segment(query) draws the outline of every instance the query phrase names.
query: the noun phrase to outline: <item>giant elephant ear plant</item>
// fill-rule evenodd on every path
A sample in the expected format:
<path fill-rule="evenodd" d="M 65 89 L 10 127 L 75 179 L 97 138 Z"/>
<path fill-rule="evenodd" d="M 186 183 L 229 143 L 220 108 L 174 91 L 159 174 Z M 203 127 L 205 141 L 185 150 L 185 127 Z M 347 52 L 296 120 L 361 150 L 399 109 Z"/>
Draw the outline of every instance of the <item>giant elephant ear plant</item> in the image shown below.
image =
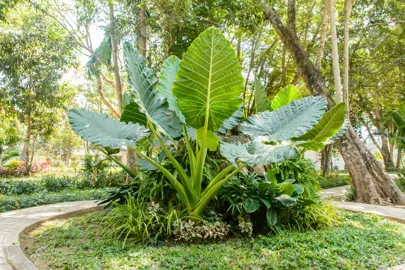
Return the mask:
<path fill-rule="evenodd" d="M 140 157 L 161 171 L 176 191 L 180 200 L 191 216 L 196 218 L 200 217 L 206 205 L 224 184 L 245 167 L 282 161 L 296 156 L 300 146 L 312 141 L 319 147 L 325 140 L 326 135 L 330 137 L 337 133 L 344 120 L 344 111 L 339 120 L 334 122 L 333 127 L 322 124 L 322 115 L 326 109 L 326 100 L 322 97 L 308 97 L 297 100 L 272 112 L 266 111 L 249 118 L 247 123 L 242 123 L 242 132 L 251 137 L 251 142 L 247 144 L 221 142 L 220 153 L 230 161 L 230 165 L 217 174 L 203 190 L 202 181 L 207 149 L 216 150 L 220 143 L 219 133 L 236 125 L 241 115 L 241 95 L 244 88 L 243 78 L 237 57 L 230 43 L 217 28 L 209 28 L 198 36 L 191 45 L 181 61 L 174 56 L 169 57 L 164 63 L 159 80 L 147 65 L 145 60 L 134 47 L 127 43 L 124 44 L 124 58 L 129 80 L 131 100 L 127 101 L 120 121 L 109 118 L 105 115 L 87 111 L 82 109 L 71 109 L 68 114 L 72 128 L 82 138 L 99 146 L 108 154 L 111 150 L 125 146 L 135 150 Z M 147 136 L 152 136 L 157 140 L 166 156 L 172 163 L 175 171 L 169 171 L 158 163 L 154 157 L 137 148 L 137 144 Z M 180 139 L 185 139 L 189 162 L 189 168 L 183 168 L 168 149 L 167 144 L 168 139 L 175 144 Z M 317 135 L 326 128 L 330 131 L 317 142 Z M 187 132 L 191 130 L 195 133 L 195 145 Z M 121 164 L 131 175 L 134 175 L 128 168 Z M 324 122 L 330 123 L 327 118 Z"/>

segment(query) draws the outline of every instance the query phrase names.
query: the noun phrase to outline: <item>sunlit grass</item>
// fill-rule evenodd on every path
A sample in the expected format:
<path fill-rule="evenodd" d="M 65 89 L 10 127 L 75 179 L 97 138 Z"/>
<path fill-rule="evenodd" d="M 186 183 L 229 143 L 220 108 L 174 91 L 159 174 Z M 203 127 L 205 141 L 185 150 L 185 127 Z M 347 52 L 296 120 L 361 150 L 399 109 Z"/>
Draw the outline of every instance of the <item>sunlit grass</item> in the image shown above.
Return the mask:
<path fill-rule="evenodd" d="M 34 244 L 28 252 L 32 259 L 47 263 L 47 267 L 54 269 L 137 269 L 141 268 L 166 269 L 254 269 L 262 268 L 267 269 L 377 269 L 404 263 L 405 245 L 405 226 L 401 224 L 371 215 L 342 212 L 342 219 L 339 227 L 332 227 L 317 231 L 296 232 L 284 231 L 276 235 L 260 236 L 253 240 L 243 239 L 233 239 L 226 241 L 207 244 L 180 244 L 160 246 L 143 246 L 133 243 L 129 243 L 126 249 L 121 249 L 121 244 L 110 238 L 106 238 L 101 235 L 102 228 L 98 225 L 103 215 L 100 211 L 64 221 L 55 221 L 45 228 L 40 228 L 30 233 L 29 238 L 34 239 Z"/>

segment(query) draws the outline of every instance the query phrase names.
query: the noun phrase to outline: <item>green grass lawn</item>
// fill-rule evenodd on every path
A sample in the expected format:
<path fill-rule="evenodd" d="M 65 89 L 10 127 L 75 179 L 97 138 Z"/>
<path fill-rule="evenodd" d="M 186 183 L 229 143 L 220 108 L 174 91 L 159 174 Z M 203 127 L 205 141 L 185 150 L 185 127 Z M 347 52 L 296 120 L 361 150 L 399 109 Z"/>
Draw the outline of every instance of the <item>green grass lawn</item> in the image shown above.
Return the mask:
<path fill-rule="evenodd" d="M 66 220 L 57 220 L 22 237 L 22 244 L 31 259 L 37 263 L 41 269 L 377 269 L 405 263 L 405 225 L 384 219 L 376 216 L 346 212 L 341 212 L 341 221 L 339 226 L 316 231 L 309 231 L 302 233 L 285 231 L 277 235 L 261 236 L 254 239 L 233 239 L 221 242 L 206 244 L 184 244 L 153 246 L 143 246 L 131 243 L 123 250 L 120 244 L 112 239 L 103 237 L 102 228 L 98 225 L 102 217 L 102 212 L 97 212 Z"/>

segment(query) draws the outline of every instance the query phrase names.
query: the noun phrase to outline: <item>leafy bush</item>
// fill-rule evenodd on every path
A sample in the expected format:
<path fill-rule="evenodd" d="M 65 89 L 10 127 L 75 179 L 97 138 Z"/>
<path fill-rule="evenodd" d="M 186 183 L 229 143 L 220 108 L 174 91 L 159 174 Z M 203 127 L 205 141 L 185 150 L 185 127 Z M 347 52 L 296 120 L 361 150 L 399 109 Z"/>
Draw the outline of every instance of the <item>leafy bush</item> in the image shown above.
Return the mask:
<path fill-rule="evenodd" d="M 24 162 L 20 160 L 13 159 L 9 161 L 8 162 L 4 167 L 8 169 L 11 173 L 14 173 L 19 167 L 23 166 Z"/>
<path fill-rule="evenodd" d="M 351 184 L 351 179 L 349 175 L 337 174 L 332 174 L 328 176 L 327 176 L 324 178 L 319 177 L 319 183 L 321 187 L 321 188 L 326 189 L 331 188 L 338 187 Z"/>
<path fill-rule="evenodd" d="M 401 191 L 405 192 L 405 178 L 401 177 L 402 178 L 395 179 L 395 182 Z"/>
<path fill-rule="evenodd" d="M 313 200 L 305 199 L 302 195 L 304 192 L 304 187 L 291 178 L 281 182 L 278 182 L 271 170 L 268 170 L 266 178 L 260 177 L 253 173 L 249 173 L 244 176 L 243 174 L 238 177 L 233 179 L 227 183 L 219 193 L 219 200 L 224 207 L 232 214 L 251 214 L 256 232 L 262 232 L 266 231 L 266 223 L 268 228 L 274 228 L 278 229 L 283 221 L 281 213 L 291 211 L 299 211 L 307 206 L 315 203 Z"/>
<path fill-rule="evenodd" d="M 339 216 L 337 210 L 331 202 L 323 202 L 321 203 L 314 204 L 301 208 L 295 209 L 291 211 L 284 211 L 280 213 L 281 217 L 281 228 L 285 229 L 292 230 L 304 231 L 308 229 L 318 229 L 323 227 L 327 227 L 336 226 L 339 224 Z"/>
<path fill-rule="evenodd" d="M 123 240 L 122 244 L 122 248 L 125 247 L 127 240 L 131 240 L 135 242 L 139 242 L 147 244 L 155 244 L 163 237 L 172 234 L 173 227 L 173 223 L 181 217 L 181 212 L 174 208 L 165 209 L 158 204 L 152 202 L 148 203 L 142 200 L 137 200 L 132 196 L 128 196 L 125 204 L 117 205 L 111 211 L 107 212 L 102 222 L 102 226 L 104 227 L 103 233 L 112 237 L 118 240 Z"/>
<path fill-rule="evenodd" d="M 178 220 L 173 223 L 173 231 L 176 241 L 195 242 L 208 241 L 206 240 L 224 239 L 228 235 L 229 231 L 229 225 L 223 222 L 219 221 L 211 222 L 205 221 L 199 222 L 195 222 L 191 220 L 186 221 L 184 220 Z"/>
<path fill-rule="evenodd" d="M 67 190 L 57 193 L 37 192 L 30 195 L 21 195 L 0 197 L 0 212 L 4 212 L 19 209 L 41 205 L 72 201 L 91 200 L 98 200 L 107 197 L 107 192 L 112 190 L 108 189 L 75 190 Z"/>
<path fill-rule="evenodd" d="M 58 192 L 67 189 L 76 187 L 76 183 L 75 185 L 76 179 L 74 178 L 66 177 L 61 177 L 47 176 L 42 179 L 44 186 L 48 192 Z"/>
<path fill-rule="evenodd" d="M 309 198 L 314 198 L 318 197 L 318 192 L 320 188 L 320 184 L 319 184 L 322 179 L 319 175 L 315 169 L 313 162 L 309 159 L 303 158 L 302 156 L 298 156 L 297 158 L 286 160 L 282 162 L 272 165 L 272 170 L 275 175 L 279 181 L 284 181 L 288 179 L 295 179 L 299 184 L 303 185 L 304 189 L 303 196 Z"/>
<path fill-rule="evenodd" d="M 5 180 L 0 180 L 0 194 L 5 195 L 14 195 L 31 194 L 39 191 L 44 190 L 44 187 L 40 181 L 31 181 Z"/>

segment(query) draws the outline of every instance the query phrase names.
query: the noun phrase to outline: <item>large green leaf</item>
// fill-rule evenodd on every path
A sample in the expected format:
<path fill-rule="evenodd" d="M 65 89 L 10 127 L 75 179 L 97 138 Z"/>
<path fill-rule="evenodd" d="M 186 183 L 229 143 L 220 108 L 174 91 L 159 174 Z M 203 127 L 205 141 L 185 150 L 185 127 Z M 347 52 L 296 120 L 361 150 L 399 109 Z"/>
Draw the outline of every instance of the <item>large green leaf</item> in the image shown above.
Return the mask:
<path fill-rule="evenodd" d="M 125 64 L 128 75 L 130 88 L 131 92 L 134 94 L 134 100 L 139 106 L 140 111 L 145 114 L 150 121 L 159 127 L 168 135 L 175 138 L 180 136 L 182 129 L 180 120 L 174 112 L 170 110 L 167 101 L 161 96 L 157 94 L 156 87 L 157 80 L 152 70 L 147 65 L 145 58 L 138 54 L 138 50 L 128 43 L 124 43 L 124 52 Z"/>
<path fill-rule="evenodd" d="M 256 79 L 254 82 L 255 98 L 256 113 L 262 112 L 270 109 L 271 107 L 271 103 L 267 95 L 266 89 L 260 81 L 261 80 Z"/>
<path fill-rule="evenodd" d="M 319 121 L 326 109 L 327 103 L 326 98 L 322 97 L 306 97 L 299 100 L 295 100 L 273 112 L 266 111 L 252 116 L 248 118 L 248 122 L 246 122 L 241 125 L 241 129 L 244 134 L 254 137 L 261 136 L 262 140 L 273 141 L 281 141 L 300 136 L 304 134 L 308 131 Z"/>
<path fill-rule="evenodd" d="M 271 108 L 274 110 L 279 109 L 279 108 L 288 104 L 292 101 L 294 100 L 298 100 L 302 98 L 302 96 L 298 89 L 293 85 L 290 84 L 285 87 L 279 91 L 272 101 L 271 104 Z"/>
<path fill-rule="evenodd" d="M 167 100 L 170 110 L 175 112 L 183 124 L 185 123 L 185 119 L 176 102 L 176 98 L 173 94 L 172 89 L 174 81 L 175 81 L 177 72 L 179 67 L 180 59 L 176 56 L 173 55 L 166 59 L 163 64 L 162 69 L 159 76 L 159 80 L 156 88 L 160 96 L 164 97 Z"/>
<path fill-rule="evenodd" d="M 306 141 L 303 143 L 297 145 L 316 151 L 322 149 L 326 140 L 338 133 L 342 126 L 345 120 L 346 112 L 346 107 L 345 103 L 340 103 L 324 114 L 320 121 L 310 130 L 305 134 L 301 136 L 293 139 L 296 141 Z"/>
<path fill-rule="evenodd" d="M 116 149 L 122 146 L 128 146 L 135 148 L 139 140 L 149 135 L 149 130 L 146 128 L 137 124 L 120 122 L 116 119 L 109 118 L 107 115 L 88 111 L 81 109 L 71 109 L 68 113 L 69 120 L 73 131 L 85 140 L 100 146 Z"/>
<path fill-rule="evenodd" d="M 291 148 L 287 145 L 273 145 L 263 144 L 258 141 L 254 141 L 248 144 L 234 143 L 229 143 L 221 142 L 220 151 L 222 156 L 228 159 L 231 163 L 236 165 L 238 160 L 250 166 L 254 166 L 264 164 L 264 165 L 274 163 L 281 162 L 287 159 L 295 158 L 297 154 L 296 150 Z"/>
<path fill-rule="evenodd" d="M 208 120 L 208 129 L 212 131 L 219 129 L 224 121 L 232 116 L 240 107 L 242 102 L 240 96 L 244 87 L 239 62 L 233 49 L 230 43 L 218 29 L 214 28 L 208 28 L 195 39 L 185 54 L 183 59 L 180 64 L 176 79 L 173 85 L 173 93 L 177 98 L 177 103 L 179 107 L 186 119 L 186 123 L 190 126 L 197 129 L 204 126 L 206 115 Z"/>
<path fill-rule="evenodd" d="M 239 124 L 243 115 L 243 112 L 244 108 L 242 105 L 231 117 L 227 119 L 223 122 L 221 127 L 218 130 L 218 132 L 223 133 L 227 133 L 225 132 L 233 128 Z"/>

